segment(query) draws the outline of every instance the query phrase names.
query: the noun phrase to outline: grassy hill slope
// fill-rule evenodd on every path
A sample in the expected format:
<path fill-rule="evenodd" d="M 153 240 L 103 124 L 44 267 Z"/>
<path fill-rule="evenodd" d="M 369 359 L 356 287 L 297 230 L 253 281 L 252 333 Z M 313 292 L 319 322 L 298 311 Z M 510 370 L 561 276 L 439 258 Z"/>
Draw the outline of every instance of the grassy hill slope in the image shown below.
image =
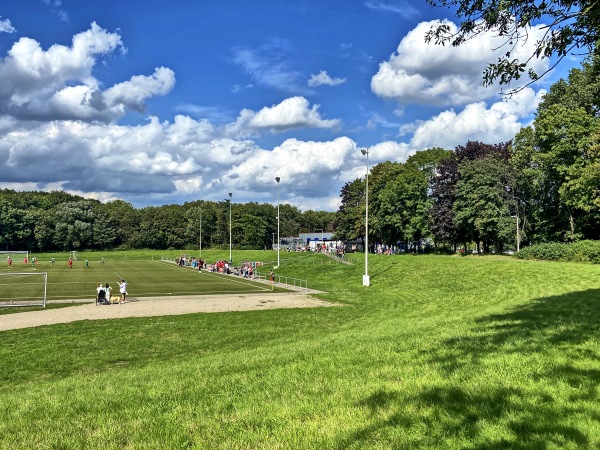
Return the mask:
<path fill-rule="evenodd" d="M 363 255 L 348 255 L 356 261 L 353 266 L 324 264 L 314 259 L 286 259 L 277 273 L 308 279 L 310 287 L 327 291 L 323 298 L 344 303 L 348 307 L 209 314 L 74 323 L 0 333 L 0 448 L 299 448 L 555 448 L 598 447 L 600 443 L 600 410 L 597 388 L 600 377 L 600 266 L 524 261 L 500 257 L 372 256 L 369 261 L 372 287 L 362 287 Z"/>

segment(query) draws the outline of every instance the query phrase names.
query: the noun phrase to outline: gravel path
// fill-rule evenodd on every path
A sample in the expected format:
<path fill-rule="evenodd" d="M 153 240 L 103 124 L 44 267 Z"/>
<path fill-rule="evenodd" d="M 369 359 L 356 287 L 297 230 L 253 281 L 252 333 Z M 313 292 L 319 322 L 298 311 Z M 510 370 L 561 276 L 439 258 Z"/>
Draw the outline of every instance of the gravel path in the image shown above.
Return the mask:
<path fill-rule="evenodd" d="M 143 317 L 177 315 L 195 313 L 206 313 L 291 308 L 328 307 L 338 305 L 314 298 L 307 294 L 293 293 L 283 294 L 251 294 L 224 296 L 144 297 L 136 298 L 123 304 L 105 305 L 96 305 L 95 302 L 58 309 L 47 309 L 43 310 L 0 315 L 0 331 L 33 327 L 84 320 L 116 319 L 131 317 Z"/>

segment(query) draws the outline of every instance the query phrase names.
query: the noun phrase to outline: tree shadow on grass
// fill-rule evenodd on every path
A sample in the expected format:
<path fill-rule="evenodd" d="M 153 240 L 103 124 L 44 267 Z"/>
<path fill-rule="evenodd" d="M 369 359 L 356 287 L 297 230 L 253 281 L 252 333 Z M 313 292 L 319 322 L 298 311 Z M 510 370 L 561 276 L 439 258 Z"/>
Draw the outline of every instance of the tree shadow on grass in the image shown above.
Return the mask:
<path fill-rule="evenodd" d="M 388 267 L 378 272 L 371 275 L 371 278 L 374 279 L 387 272 L 394 268 L 394 266 L 398 263 L 397 261 L 393 261 Z"/>
<path fill-rule="evenodd" d="M 367 408 L 370 416 L 369 425 L 357 430 L 348 436 L 338 445 L 339 449 L 368 447 L 376 442 L 380 447 L 401 448 L 469 448 L 482 450 L 491 448 L 544 449 L 549 446 L 587 448 L 589 444 L 589 438 L 574 426 L 559 424 L 552 420 L 565 412 L 549 399 L 532 399 L 523 403 L 524 392 L 519 389 L 501 387 L 474 393 L 457 386 L 434 386 L 407 398 L 399 392 L 381 390 L 359 402 L 357 406 Z M 505 433 L 495 436 L 482 431 L 484 427 L 490 425 L 505 428 Z"/>
<path fill-rule="evenodd" d="M 506 313 L 486 316 L 476 320 L 475 326 L 469 335 L 445 339 L 433 359 L 449 371 L 453 371 L 465 364 L 472 364 L 496 354 L 530 354 L 534 353 L 545 354 L 551 349 L 562 347 L 568 350 L 569 354 L 597 359 L 600 353 L 594 350 L 582 348 L 581 344 L 591 339 L 600 341 L 600 289 L 583 291 L 537 299 Z"/>
<path fill-rule="evenodd" d="M 596 363 L 600 358 L 600 290 L 588 290 L 536 299 L 503 314 L 493 314 L 476 320 L 475 325 L 469 335 L 445 340 L 431 359 L 450 375 L 457 370 L 470 370 L 488 373 L 498 370 L 507 370 L 507 383 L 527 386 L 519 407 L 512 412 L 513 419 L 507 424 L 514 434 L 535 447 L 544 448 L 543 442 L 547 441 L 559 446 L 571 445 L 586 446 L 588 438 L 583 430 L 590 427 L 582 424 L 581 431 L 577 424 L 584 422 L 578 417 L 586 417 L 597 423 L 592 426 L 599 427 L 597 409 L 593 406 L 600 398 L 596 389 L 600 383 L 600 369 Z M 496 377 L 496 385 L 486 387 L 493 390 L 498 382 Z M 511 409 L 510 402 L 503 407 Z"/>
<path fill-rule="evenodd" d="M 476 320 L 473 327 L 462 336 L 445 339 L 426 356 L 430 364 L 446 375 L 442 381 L 433 381 L 414 392 L 380 390 L 361 401 L 356 406 L 367 409 L 367 425 L 347 436 L 339 448 L 359 448 L 381 442 L 402 443 L 398 447 L 487 449 L 491 448 L 544 449 L 551 447 L 562 448 L 591 448 L 598 444 L 593 436 L 600 426 L 600 413 L 598 408 L 600 376 L 600 307 L 600 290 L 589 290 L 537 299 L 505 313 L 489 315 Z M 506 377 L 499 375 L 500 371 L 506 371 Z"/>

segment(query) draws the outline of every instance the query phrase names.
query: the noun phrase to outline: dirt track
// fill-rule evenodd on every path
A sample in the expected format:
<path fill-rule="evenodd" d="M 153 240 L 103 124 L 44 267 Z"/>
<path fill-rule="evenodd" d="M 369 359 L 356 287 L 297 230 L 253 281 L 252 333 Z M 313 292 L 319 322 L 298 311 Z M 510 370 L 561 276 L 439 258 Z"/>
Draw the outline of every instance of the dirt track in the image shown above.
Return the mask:
<path fill-rule="evenodd" d="M 0 315 L 0 331 L 33 327 L 84 320 L 116 319 L 130 317 L 144 317 L 176 315 L 205 312 L 203 313 L 291 308 L 329 307 L 337 305 L 303 294 L 293 293 L 283 294 L 252 294 L 225 296 L 148 297 L 140 298 L 121 304 L 97 306 L 94 302 L 65 308 L 34 311 Z"/>

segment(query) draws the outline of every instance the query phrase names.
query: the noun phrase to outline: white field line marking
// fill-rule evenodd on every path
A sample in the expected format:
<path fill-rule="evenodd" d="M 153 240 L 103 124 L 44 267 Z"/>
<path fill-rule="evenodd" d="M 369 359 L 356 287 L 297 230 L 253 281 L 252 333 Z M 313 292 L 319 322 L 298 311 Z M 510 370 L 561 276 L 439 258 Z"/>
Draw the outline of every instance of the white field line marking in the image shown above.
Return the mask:
<path fill-rule="evenodd" d="M 227 299 L 228 296 L 234 295 L 257 294 L 257 291 L 247 291 L 204 291 L 200 294 L 197 292 L 173 292 L 169 293 L 159 292 L 145 292 L 140 295 L 128 295 L 126 300 L 136 299 L 140 297 L 192 297 L 200 299 L 207 295 L 224 295 L 223 299 Z M 59 295 L 49 295 L 45 297 L 48 300 L 62 300 L 66 297 Z M 89 296 L 81 300 L 95 300 L 96 296 Z M 38 297 L 30 297 L 34 299 Z M 11 300 L 12 299 L 7 299 L 4 301 Z"/>

